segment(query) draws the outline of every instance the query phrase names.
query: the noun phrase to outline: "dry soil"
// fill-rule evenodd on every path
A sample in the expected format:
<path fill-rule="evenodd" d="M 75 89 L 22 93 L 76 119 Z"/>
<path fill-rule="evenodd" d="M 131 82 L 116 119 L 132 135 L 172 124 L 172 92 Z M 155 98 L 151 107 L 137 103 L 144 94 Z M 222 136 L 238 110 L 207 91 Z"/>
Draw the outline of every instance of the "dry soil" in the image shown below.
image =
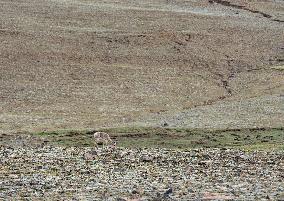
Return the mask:
<path fill-rule="evenodd" d="M 278 127 L 284 124 L 283 94 L 284 86 L 284 71 L 271 66 L 284 65 L 284 2 L 276 0 L 258 1 L 188 0 L 127 0 L 123 1 L 105 0 L 92 1 L 88 0 L 0 0 L 0 133 L 10 132 L 65 129 L 80 129 L 129 125 L 161 125 L 166 121 L 169 126 L 177 126 L 197 128 L 266 127 Z"/>

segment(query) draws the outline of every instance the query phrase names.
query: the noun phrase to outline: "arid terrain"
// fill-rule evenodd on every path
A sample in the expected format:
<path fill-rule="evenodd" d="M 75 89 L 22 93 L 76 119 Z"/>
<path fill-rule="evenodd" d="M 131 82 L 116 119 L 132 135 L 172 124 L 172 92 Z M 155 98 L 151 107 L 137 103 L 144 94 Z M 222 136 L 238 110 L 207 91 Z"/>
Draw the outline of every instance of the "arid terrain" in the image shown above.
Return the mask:
<path fill-rule="evenodd" d="M 84 0 L 0 0 L 0 200 L 107 200 L 111 201 L 220 200 L 284 200 L 284 4 L 281 0 Z M 106 131 L 115 143 L 100 145 L 93 140 L 95 131 Z"/>
<path fill-rule="evenodd" d="M 267 127 L 278 127 L 284 125 L 284 72 L 270 67 L 284 64 L 284 2 L 279 0 L 257 1 L 242 1 L 202 0 L 198 1 L 166 0 L 127 0 L 123 1 L 103 0 L 96 1 L 86 0 L 20 0 L 14 1 L 0 0 L 0 132 L 38 131 L 45 130 L 98 128 L 128 125 L 159 126 L 166 122 L 170 127 L 209 128 Z"/>
<path fill-rule="evenodd" d="M 103 200 L 112 201 L 202 201 L 216 200 L 220 201 L 229 200 L 274 200 L 282 201 L 284 197 L 284 166 L 283 151 L 258 151 L 246 152 L 239 150 L 223 148 L 205 149 L 178 150 L 155 148 L 127 148 L 121 147 L 111 150 L 100 148 L 96 149 L 89 147 L 66 147 L 49 145 L 33 137 L 11 135 L 2 145 L 0 140 L 0 199 L 7 200 L 82 200 L 99 201 Z"/>

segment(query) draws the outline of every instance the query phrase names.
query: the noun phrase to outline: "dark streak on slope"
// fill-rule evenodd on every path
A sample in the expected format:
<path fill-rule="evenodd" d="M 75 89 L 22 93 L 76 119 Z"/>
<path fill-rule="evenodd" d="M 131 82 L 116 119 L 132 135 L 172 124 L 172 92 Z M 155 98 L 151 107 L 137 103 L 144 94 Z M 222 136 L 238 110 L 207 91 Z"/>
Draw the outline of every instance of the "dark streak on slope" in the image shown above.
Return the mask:
<path fill-rule="evenodd" d="M 266 13 L 260 11 L 254 10 L 247 8 L 244 6 L 239 5 L 235 4 L 232 4 L 231 2 L 223 0 L 209 0 L 209 3 L 215 3 L 230 7 L 234 8 L 248 11 L 252 13 L 261 14 L 263 17 L 268 18 L 272 20 L 273 21 L 280 22 L 284 22 L 284 20 L 275 19 L 271 19 L 272 18 L 272 16 Z"/>

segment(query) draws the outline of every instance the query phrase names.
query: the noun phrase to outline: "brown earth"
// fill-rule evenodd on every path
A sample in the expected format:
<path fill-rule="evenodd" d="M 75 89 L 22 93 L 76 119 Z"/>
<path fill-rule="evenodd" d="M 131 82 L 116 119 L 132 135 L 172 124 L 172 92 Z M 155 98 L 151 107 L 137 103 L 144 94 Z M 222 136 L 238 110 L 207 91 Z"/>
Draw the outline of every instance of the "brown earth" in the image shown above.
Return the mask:
<path fill-rule="evenodd" d="M 85 0 L 20 0 L 14 1 L 0 0 L 0 132 L 12 132 L 48 129 L 79 129 L 128 125 L 161 125 L 165 120 L 170 126 L 223 128 L 234 127 L 276 127 L 284 125 L 284 71 L 271 69 L 271 66 L 284 65 L 284 1 L 235 1 L 211 0 L 207 1 L 149 0 L 126 0 L 121 2 L 112 0 L 97 1 Z"/>

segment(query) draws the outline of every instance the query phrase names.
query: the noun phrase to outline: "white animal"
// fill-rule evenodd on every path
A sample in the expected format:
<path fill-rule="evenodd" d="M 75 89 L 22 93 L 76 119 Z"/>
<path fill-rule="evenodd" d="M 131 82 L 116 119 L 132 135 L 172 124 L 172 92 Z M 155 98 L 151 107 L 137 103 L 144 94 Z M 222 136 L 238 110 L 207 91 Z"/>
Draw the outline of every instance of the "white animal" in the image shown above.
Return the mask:
<path fill-rule="evenodd" d="M 108 134 L 104 132 L 96 132 L 93 135 L 96 143 L 97 144 L 95 145 L 102 144 L 104 148 L 105 145 L 110 145 L 115 146 L 115 142 L 112 141 L 109 135 L 110 134 Z"/>

